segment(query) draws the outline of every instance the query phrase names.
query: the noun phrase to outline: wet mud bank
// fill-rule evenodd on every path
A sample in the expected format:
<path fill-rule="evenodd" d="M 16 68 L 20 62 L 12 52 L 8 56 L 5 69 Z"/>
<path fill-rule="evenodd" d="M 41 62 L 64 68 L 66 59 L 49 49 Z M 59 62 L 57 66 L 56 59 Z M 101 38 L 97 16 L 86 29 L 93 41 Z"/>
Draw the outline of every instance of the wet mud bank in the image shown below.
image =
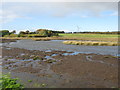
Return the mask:
<path fill-rule="evenodd" d="M 6 43 L 15 42 L 19 39 L 0 39 L 0 43 Z"/>
<path fill-rule="evenodd" d="M 66 51 L 57 50 L 47 49 L 43 51 L 37 50 L 30 50 L 12 47 L 4 46 L 3 45 L 0 49 L 2 50 L 2 57 L 1 62 L 3 73 L 6 73 L 11 72 L 11 76 L 14 77 L 20 78 L 20 82 L 22 82 L 25 86 L 27 88 L 74 88 L 107 88 L 118 87 L 118 57 L 109 55 L 105 55 L 90 53 L 86 54 L 77 52 L 69 51 L 70 52 Z"/>

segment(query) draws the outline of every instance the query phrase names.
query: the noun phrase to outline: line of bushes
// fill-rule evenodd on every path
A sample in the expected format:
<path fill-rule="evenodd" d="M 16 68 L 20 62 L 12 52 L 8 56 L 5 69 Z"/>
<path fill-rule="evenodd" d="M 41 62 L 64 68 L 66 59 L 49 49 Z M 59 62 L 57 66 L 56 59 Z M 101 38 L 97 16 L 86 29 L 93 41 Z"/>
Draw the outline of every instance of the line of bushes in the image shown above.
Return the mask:
<path fill-rule="evenodd" d="M 16 32 L 14 29 L 11 33 L 9 30 L 1 30 L 0 33 L 0 37 L 4 37 L 6 35 L 7 36 L 11 35 L 11 36 L 15 34 Z"/>
<path fill-rule="evenodd" d="M 15 30 L 11 32 L 8 31 L 10 30 L 4 30 L 0 31 L 0 36 L 3 37 L 47 37 L 58 36 L 58 32 L 56 31 L 49 30 L 45 29 L 39 29 L 33 32 L 27 31 L 29 30 L 25 31 L 20 31 L 19 34 L 14 34 L 17 32 Z M 61 31 L 60 33 L 62 33 Z"/>

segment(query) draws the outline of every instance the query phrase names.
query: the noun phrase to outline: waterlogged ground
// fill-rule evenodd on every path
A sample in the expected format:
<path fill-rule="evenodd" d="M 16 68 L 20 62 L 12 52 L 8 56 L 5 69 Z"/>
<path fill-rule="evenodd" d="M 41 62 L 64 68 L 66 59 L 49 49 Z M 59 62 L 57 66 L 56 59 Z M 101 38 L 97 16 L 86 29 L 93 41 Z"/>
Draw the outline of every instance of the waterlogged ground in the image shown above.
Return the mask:
<path fill-rule="evenodd" d="M 3 73 L 6 73 L 11 72 L 11 76 L 14 77 L 20 78 L 19 82 L 22 82 L 25 86 L 27 88 L 78 88 L 107 88 L 118 87 L 118 57 L 108 54 L 110 55 L 104 55 L 87 52 L 86 53 L 76 52 L 77 50 L 81 50 L 77 47 L 75 47 L 71 45 L 62 47 L 61 41 L 51 41 L 53 42 L 47 41 L 37 41 L 25 40 L 21 40 L 19 41 L 10 43 L 6 43 L 2 46 L 1 51 L 2 49 L 2 69 Z M 108 47 L 111 48 L 115 48 L 111 50 L 115 55 L 115 49 L 117 47 Z M 105 52 L 109 52 L 110 50 L 109 50 Z M 59 46 L 56 45 L 60 44 L 59 45 Z M 29 45 L 28 47 L 26 46 Z M 71 51 L 74 50 L 76 51 Z"/>
<path fill-rule="evenodd" d="M 9 44 L 5 44 L 5 46 L 12 47 L 22 48 L 30 50 L 38 50 L 42 51 L 47 50 L 60 50 L 71 51 L 75 52 L 88 53 L 102 54 L 105 55 L 112 55 L 116 56 L 118 53 L 118 46 L 82 46 L 70 45 L 66 45 L 62 43 L 64 41 L 62 40 L 58 40 L 46 41 L 42 41 L 26 40 L 18 40 L 17 42 L 13 42 Z"/>

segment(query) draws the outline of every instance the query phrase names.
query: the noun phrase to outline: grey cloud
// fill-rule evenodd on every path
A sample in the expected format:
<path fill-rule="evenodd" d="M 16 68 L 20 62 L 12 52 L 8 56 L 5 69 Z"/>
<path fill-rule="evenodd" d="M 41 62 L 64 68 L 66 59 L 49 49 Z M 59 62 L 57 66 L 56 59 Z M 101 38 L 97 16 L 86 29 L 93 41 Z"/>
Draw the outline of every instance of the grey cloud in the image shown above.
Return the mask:
<path fill-rule="evenodd" d="M 110 11 L 117 12 L 118 10 L 118 8 L 117 3 L 112 3 L 114 2 L 110 3 L 104 3 L 106 2 L 102 3 L 104 2 L 100 3 L 97 3 L 93 2 L 95 3 L 88 2 L 90 3 L 85 3 L 81 2 L 83 3 L 63 3 L 63 6 L 61 3 L 61 7 L 58 8 L 58 10 L 55 10 L 57 11 L 53 13 L 56 14 L 57 13 L 59 17 L 59 15 L 65 16 L 63 15 L 67 16 L 65 15 L 75 14 L 79 14 L 81 16 L 85 15 L 92 16 L 100 16 L 101 12 L 106 11 Z"/>
<path fill-rule="evenodd" d="M 98 16 L 96 17 L 101 16 L 101 12 L 107 11 L 111 11 L 114 12 L 110 14 L 111 16 L 116 15 L 117 15 L 118 9 L 118 3 L 116 2 L 35 2 L 37 3 L 33 2 L 23 2 L 19 3 L 15 2 L 8 3 L 10 2 L 5 2 L 7 3 L 3 3 L 3 11 L 8 12 L 6 11 L 11 11 L 10 16 L 6 16 L 12 18 L 14 17 L 14 19 L 16 18 L 20 18 L 17 16 L 25 16 L 27 17 L 29 15 L 47 15 L 45 14 L 55 17 L 65 17 L 71 15 L 75 15 L 76 17 L 76 15 L 84 18 L 87 17 Z"/>
<path fill-rule="evenodd" d="M 120 0 L 1 0 L 4 2 L 118 2 Z"/>

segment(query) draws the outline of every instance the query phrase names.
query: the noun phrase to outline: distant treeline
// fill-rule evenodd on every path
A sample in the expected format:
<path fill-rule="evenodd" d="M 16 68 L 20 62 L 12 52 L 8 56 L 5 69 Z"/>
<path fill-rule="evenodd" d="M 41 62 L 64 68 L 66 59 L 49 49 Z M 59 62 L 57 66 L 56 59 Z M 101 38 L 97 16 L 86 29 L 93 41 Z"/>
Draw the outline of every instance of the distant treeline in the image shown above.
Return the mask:
<path fill-rule="evenodd" d="M 9 30 L 1 30 L 0 32 L 0 36 L 3 37 L 45 37 L 58 36 L 58 33 L 62 33 L 65 31 L 56 31 L 44 29 L 39 29 L 33 32 L 31 32 L 28 30 L 24 31 L 20 31 L 17 35 L 15 30 L 14 29 L 11 33 Z"/>
<path fill-rule="evenodd" d="M 77 33 L 78 35 L 78 33 L 91 34 L 120 34 L 120 31 L 116 31 L 114 32 L 65 32 L 68 33 Z"/>
<path fill-rule="evenodd" d="M 56 31 L 45 29 L 39 29 L 37 30 L 32 32 L 28 30 L 24 31 L 20 31 L 17 35 L 16 32 L 16 30 L 11 31 L 11 32 L 8 30 L 1 30 L 0 33 L 0 37 L 48 37 L 55 36 L 59 36 L 60 33 L 69 33 L 67 34 L 71 33 L 72 35 L 72 33 L 76 34 L 74 33 L 79 34 L 77 33 L 84 34 L 120 34 L 120 31 L 108 32 L 87 32 L 89 31 L 85 32 L 68 32 L 60 31 Z"/>

